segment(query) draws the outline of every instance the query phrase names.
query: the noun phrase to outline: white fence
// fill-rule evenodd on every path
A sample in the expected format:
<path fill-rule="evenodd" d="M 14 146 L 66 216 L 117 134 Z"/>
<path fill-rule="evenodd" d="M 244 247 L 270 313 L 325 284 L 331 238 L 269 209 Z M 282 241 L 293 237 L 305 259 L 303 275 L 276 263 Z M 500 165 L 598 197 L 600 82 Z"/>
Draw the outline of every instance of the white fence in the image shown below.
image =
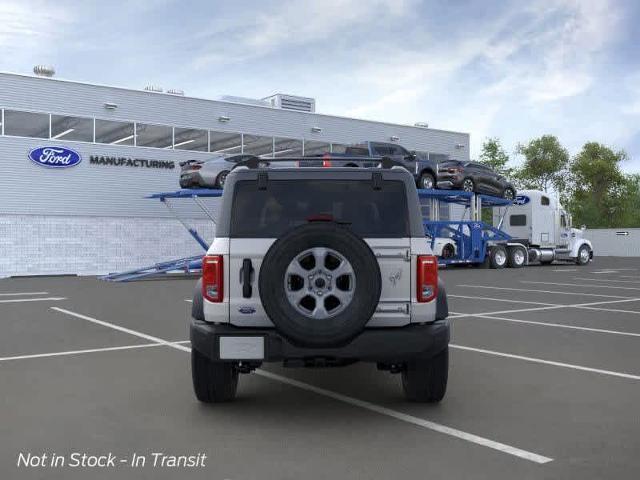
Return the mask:
<path fill-rule="evenodd" d="M 584 236 L 593 242 L 594 256 L 611 256 L 634 257 L 640 257 L 640 228 L 620 228 L 616 229 L 587 229 Z"/>

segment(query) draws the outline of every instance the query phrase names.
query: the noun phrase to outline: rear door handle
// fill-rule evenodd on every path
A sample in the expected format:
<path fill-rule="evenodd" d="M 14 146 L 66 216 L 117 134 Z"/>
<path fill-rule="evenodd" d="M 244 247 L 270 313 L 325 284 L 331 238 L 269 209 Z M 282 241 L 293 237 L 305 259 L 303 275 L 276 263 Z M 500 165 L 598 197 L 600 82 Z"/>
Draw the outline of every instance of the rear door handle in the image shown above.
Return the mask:
<path fill-rule="evenodd" d="M 253 270 L 252 263 L 250 259 L 244 259 L 242 268 L 241 272 L 242 282 L 242 292 L 243 298 L 252 298 L 252 278 Z"/>

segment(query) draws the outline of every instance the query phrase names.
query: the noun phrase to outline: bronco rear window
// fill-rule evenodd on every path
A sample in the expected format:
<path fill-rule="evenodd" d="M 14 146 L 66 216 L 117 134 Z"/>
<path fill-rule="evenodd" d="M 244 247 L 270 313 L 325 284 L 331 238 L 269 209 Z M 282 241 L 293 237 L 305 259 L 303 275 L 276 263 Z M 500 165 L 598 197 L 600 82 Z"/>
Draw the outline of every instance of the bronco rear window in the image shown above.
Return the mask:
<path fill-rule="evenodd" d="M 394 238 L 409 237 L 409 228 L 407 202 L 404 183 L 399 181 L 383 181 L 381 190 L 374 190 L 371 181 L 337 180 L 269 180 L 266 190 L 259 190 L 256 181 L 240 181 L 235 184 L 230 236 L 236 238 L 276 238 L 293 228 L 310 222 L 331 220 L 345 225 L 362 237 Z"/>

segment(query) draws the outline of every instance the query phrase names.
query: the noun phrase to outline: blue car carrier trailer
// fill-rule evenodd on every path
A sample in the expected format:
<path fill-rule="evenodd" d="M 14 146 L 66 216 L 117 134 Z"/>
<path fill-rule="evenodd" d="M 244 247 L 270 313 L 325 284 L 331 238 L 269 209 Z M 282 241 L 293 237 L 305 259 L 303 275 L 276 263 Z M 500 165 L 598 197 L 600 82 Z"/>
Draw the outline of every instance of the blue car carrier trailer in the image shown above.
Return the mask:
<path fill-rule="evenodd" d="M 438 190 L 418 190 L 422 205 L 429 207 L 430 215 L 423 220 L 425 235 L 430 239 L 432 249 L 438 257 L 440 266 L 466 264 L 494 268 L 512 267 L 517 268 L 525 266 L 528 262 L 526 245 L 512 241 L 511 237 L 501 229 L 504 219 L 512 200 L 464 191 Z M 439 220 L 440 203 L 464 206 L 464 212 L 459 220 Z M 482 208 L 502 207 L 498 227 L 482 222 Z"/>

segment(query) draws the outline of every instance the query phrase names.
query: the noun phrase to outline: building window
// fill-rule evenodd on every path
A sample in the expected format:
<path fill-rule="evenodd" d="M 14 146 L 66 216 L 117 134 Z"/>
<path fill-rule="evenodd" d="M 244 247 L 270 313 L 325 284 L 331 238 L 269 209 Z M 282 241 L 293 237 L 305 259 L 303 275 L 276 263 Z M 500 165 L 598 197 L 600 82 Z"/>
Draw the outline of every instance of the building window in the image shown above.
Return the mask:
<path fill-rule="evenodd" d="M 4 110 L 4 135 L 39 138 L 49 138 L 50 116 L 47 114 L 19 111 L 11 110 Z"/>
<path fill-rule="evenodd" d="M 333 143 L 331 145 L 331 153 L 333 153 L 344 154 L 348 145 Z"/>
<path fill-rule="evenodd" d="M 331 149 L 330 143 L 308 140 L 304 140 L 304 155 L 307 156 L 322 155 L 325 153 L 329 153 Z"/>
<path fill-rule="evenodd" d="M 527 224 L 527 216 L 524 214 L 518 214 L 514 215 L 510 215 L 510 226 L 526 226 Z"/>
<path fill-rule="evenodd" d="M 184 128 L 178 128 L 176 127 L 174 131 L 174 149 L 208 152 L 208 132 L 204 130 Z"/>
<path fill-rule="evenodd" d="M 226 154 L 238 154 L 242 152 L 242 135 L 236 133 L 209 131 L 209 150 L 211 153 Z"/>
<path fill-rule="evenodd" d="M 57 139 L 78 141 L 93 142 L 93 119 L 77 117 L 56 115 L 51 115 L 51 139 Z"/>
<path fill-rule="evenodd" d="M 99 143 L 119 145 L 134 145 L 134 124 L 130 122 L 125 122 L 106 120 L 95 119 L 95 142 Z"/>
<path fill-rule="evenodd" d="M 165 148 L 171 148 L 173 144 L 173 128 L 168 126 L 150 124 L 136 123 L 136 145 L 144 147 Z"/>
<path fill-rule="evenodd" d="M 273 155 L 273 137 L 268 137 L 244 134 L 243 137 L 243 153 L 259 156 L 270 157 Z"/>
<path fill-rule="evenodd" d="M 298 156 L 302 156 L 302 147 L 303 143 L 302 140 L 282 138 L 275 137 L 274 140 L 275 149 L 274 150 L 274 156 L 277 157 Z"/>

